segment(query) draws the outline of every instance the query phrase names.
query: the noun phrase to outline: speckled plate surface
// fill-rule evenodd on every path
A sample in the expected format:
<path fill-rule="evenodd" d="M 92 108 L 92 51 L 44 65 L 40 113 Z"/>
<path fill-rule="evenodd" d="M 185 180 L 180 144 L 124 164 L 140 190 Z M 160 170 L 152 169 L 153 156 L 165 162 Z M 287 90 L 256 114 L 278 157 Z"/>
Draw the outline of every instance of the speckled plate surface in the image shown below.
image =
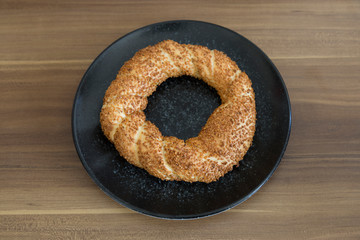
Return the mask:
<path fill-rule="evenodd" d="M 103 51 L 90 66 L 80 83 L 73 105 L 72 124 L 74 143 L 80 159 L 89 175 L 102 190 L 117 202 L 131 209 L 150 216 L 171 219 L 191 219 L 213 215 L 229 209 L 243 202 L 255 193 L 270 177 L 280 162 L 286 148 L 290 133 L 291 123 L 291 110 L 289 97 L 284 83 L 279 72 L 271 61 L 261 50 L 248 40 L 237 33 L 217 25 L 195 21 L 169 21 L 150 25 L 132 32 L 120 38 Z M 177 42 L 202 45 L 225 52 L 241 69 L 247 73 L 252 81 L 256 97 L 257 121 L 253 144 L 239 166 L 216 182 L 208 184 L 202 183 L 170 182 L 163 181 L 151 176 L 146 172 L 127 163 L 118 153 L 102 133 L 99 121 L 99 115 L 104 94 L 120 67 L 140 49 L 166 39 L 171 39 Z M 147 118 L 158 126 L 163 135 L 171 135 L 184 139 L 196 136 L 214 109 L 221 103 L 215 91 L 201 81 L 185 76 L 180 78 L 170 79 L 163 83 L 153 95 L 149 97 L 149 104 L 145 111 Z"/>

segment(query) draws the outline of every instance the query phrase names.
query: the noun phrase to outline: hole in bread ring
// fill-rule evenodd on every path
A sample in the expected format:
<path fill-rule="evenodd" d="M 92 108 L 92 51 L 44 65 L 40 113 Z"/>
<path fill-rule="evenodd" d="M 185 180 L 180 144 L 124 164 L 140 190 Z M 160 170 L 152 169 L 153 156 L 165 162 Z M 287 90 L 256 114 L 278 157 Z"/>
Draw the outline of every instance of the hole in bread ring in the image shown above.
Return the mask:
<path fill-rule="evenodd" d="M 214 110 L 221 105 L 221 100 L 215 89 L 211 87 L 203 81 L 192 77 L 184 75 L 176 78 L 169 78 L 158 86 L 156 90 L 152 95 L 148 97 L 148 103 L 145 111 L 146 119 L 155 124 L 159 129 L 163 136 L 174 136 L 185 141 L 190 138 L 198 136 L 199 133 Z"/>
<path fill-rule="evenodd" d="M 211 50 L 203 46 L 180 44 L 171 40 L 166 40 L 153 46 L 149 46 L 139 51 L 128 61 L 121 68 L 116 78 L 110 85 L 105 94 L 103 107 L 100 114 L 100 120 L 103 132 L 125 159 L 136 166 L 144 169 L 154 176 L 164 180 L 180 180 L 190 182 L 200 181 L 208 183 L 217 180 L 233 169 L 243 158 L 250 146 L 255 132 L 256 113 L 254 92 L 251 86 L 251 82 L 247 75 L 239 69 L 235 62 L 218 50 Z M 216 89 L 221 99 L 222 104 L 215 109 L 198 135 L 185 141 L 172 136 L 163 136 L 157 127 L 145 118 L 144 110 L 147 104 L 147 99 L 163 81 L 171 77 L 178 77 L 183 75 L 188 75 L 202 80 L 212 87 Z"/>

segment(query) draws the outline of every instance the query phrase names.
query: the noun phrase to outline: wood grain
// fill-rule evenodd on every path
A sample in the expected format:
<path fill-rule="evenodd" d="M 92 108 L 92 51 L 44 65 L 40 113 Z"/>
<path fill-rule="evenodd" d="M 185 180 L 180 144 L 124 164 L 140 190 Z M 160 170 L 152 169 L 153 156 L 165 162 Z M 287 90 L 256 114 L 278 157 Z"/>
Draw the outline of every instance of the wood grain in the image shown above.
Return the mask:
<path fill-rule="evenodd" d="M 198 239 L 360 239 L 360 13 L 360 1 L 192 1 L 86 1 L 23 1 L 0 0 L 0 239 L 145 239 Z M 231 29 L 243 35 L 263 49 L 275 63 L 284 78 L 291 98 L 293 114 L 293 123 L 290 141 L 283 160 L 270 181 L 246 202 L 224 213 L 204 219 L 188 221 L 167 221 L 144 216 L 120 206 L 104 194 L 92 181 L 80 163 L 73 144 L 70 125 L 72 105 L 76 90 L 82 76 L 95 57 L 111 43 L 128 32 L 152 23 L 176 19 L 191 19 L 215 23 Z"/>

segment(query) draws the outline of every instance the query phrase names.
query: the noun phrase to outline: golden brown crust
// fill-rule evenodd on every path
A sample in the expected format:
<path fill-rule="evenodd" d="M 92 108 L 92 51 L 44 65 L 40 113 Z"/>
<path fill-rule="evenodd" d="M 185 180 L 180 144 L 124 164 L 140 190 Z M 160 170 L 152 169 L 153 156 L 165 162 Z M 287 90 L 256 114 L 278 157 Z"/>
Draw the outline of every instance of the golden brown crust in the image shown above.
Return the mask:
<path fill-rule="evenodd" d="M 242 160 L 250 146 L 255 132 L 256 111 L 255 106 L 255 97 L 250 80 L 246 74 L 239 69 L 235 62 L 218 50 L 211 50 L 203 46 L 180 44 L 171 40 L 167 40 L 140 50 L 128 61 L 121 68 L 116 78 L 111 84 L 105 94 L 100 120 L 103 132 L 124 158 L 132 164 L 146 170 L 152 175 L 164 180 L 181 180 L 191 182 L 199 181 L 208 183 L 217 180 L 228 172 Z M 198 136 L 185 141 L 172 137 L 164 137 L 155 125 L 146 120 L 143 110 L 147 107 L 147 98 L 155 91 L 156 87 L 170 77 L 176 77 L 183 75 L 189 75 L 203 80 L 208 84 L 216 89 L 221 98 L 222 103 L 212 114 Z"/>

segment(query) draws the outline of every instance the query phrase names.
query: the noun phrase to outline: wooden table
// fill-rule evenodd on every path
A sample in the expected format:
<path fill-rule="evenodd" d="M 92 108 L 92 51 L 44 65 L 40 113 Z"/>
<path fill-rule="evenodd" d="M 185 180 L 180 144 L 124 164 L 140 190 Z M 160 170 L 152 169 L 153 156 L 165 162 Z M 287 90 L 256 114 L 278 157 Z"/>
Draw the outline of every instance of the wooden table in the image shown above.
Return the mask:
<path fill-rule="evenodd" d="M 0 0 L 0 239 L 146 239 L 193 239 L 360 239 L 360 1 L 354 1 L 173 1 L 94 1 L 22 1 Z M 78 158 L 73 144 L 71 130 L 71 117 L 72 105 L 77 87 L 84 73 L 95 57 L 108 45 L 128 32 L 152 23 L 176 19 L 191 19 L 215 23 L 231 29 L 243 35 L 260 47 L 275 63 L 282 75 L 287 86 L 292 103 L 293 119 L 291 138 L 283 160 L 269 182 L 247 201 L 229 211 L 203 219 L 187 221 L 162 220 L 145 216 L 123 207 L 112 200 L 100 190 L 87 174 Z"/>

